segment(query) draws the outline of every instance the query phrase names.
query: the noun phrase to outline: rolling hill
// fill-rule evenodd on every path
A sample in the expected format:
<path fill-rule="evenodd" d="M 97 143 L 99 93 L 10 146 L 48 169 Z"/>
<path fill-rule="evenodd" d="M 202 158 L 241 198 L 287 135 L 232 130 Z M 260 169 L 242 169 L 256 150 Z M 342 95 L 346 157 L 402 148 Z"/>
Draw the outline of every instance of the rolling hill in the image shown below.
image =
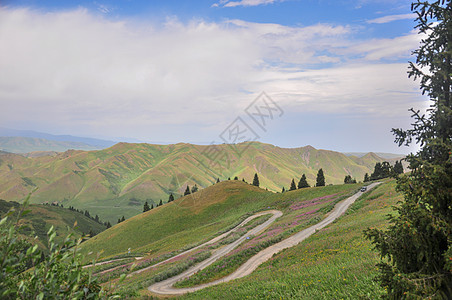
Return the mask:
<path fill-rule="evenodd" d="M 57 206 L 32 204 L 25 209 L 30 211 L 20 219 L 20 224 L 25 225 L 25 229 L 23 231 L 24 235 L 31 237 L 37 236 L 38 239 L 33 241 L 33 243 L 37 243 L 41 249 L 47 249 L 47 233 L 50 227 L 53 225 L 57 233 L 56 240 L 59 244 L 69 233 L 73 233 L 74 238 L 78 238 L 91 232 L 97 234 L 105 230 L 105 226 L 95 221 L 81 213 Z M 3 217 L 12 209 L 16 211 L 20 211 L 20 204 L 13 201 L 0 200 L 0 216 Z M 10 216 L 9 219 L 14 220 L 15 216 Z M 78 224 L 74 227 L 75 222 Z"/>
<path fill-rule="evenodd" d="M 111 259 L 117 257 L 124 259 L 112 264 L 113 269 L 110 273 L 107 266 L 102 266 L 103 273 L 98 275 L 105 287 L 114 287 L 123 297 L 154 296 L 147 291 L 148 286 L 169 276 L 202 254 L 222 247 L 223 243 L 195 250 L 193 255 L 176 256 L 185 249 L 190 249 L 235 226 L 246 217 L 258 211 L 273 209 L 283 212 L 282 216 L 266 230 L 257 236 L 250 236 L 228 255 L 193 277 L 192 282 L 205 283 L 229 274 L 254 253 L 252 249 L 261 249 L 290 236 L 322 220 L 337 202 L 356 192 L 361 184 L 327 186 L 303 189 L 284 193 L 271 193 L 239 181 L 226 181 L 129 219 L 105 231 L 83 244 L 81 252 L 87 254 L 87 262 L 102 250 L 100 258 Z M 286 299 L 361 298 L 372 299 L 382 294 L 383 290 L 375 283 L 377 254 L 372 251 L 370 242 L 364 239 L 362 230 L 367 227 L 383 227 L 387 225 L 386 216 L 400 197 L 394 190 L 394 180 L 389 180 L 362 196 L 351 206 L 346 214 L 333 223 L 317 232 L 302 243 L 276 254 L 249 276 L 182 296 L 191 299 L 245 299 L 282 298 Z M 123 273 L 131 275 L 119 284 L 117 279 Z M 137 270 L 145 269 L 139 273 L 130 271 L 133 264 Z M 142 257 L 137 263 L 133 256 Z M 157 263 L 172 257 L 161 265 Z"/>
<path fill-rule="evenodd" d="M 373 153 L 369 153 L 361 157 L 347 156 L 341 153 L 327 150 L 318 150 L 310 146 L 289 149 L 256 142 L 228 145 L 204 146 L 180 143 L 173 145 L 160 145 L 119 143 L 107 149 L 95 151 L 70 150 L 53 156 L 29 157 L 6 153 L 0 154 L 0 198 L 8 200 L 21 201 L 30 191 L 35 190 L 31 198 L 32 203 L 58 201 L 66 206 L 70 205 L 80 209 L 87 209 L 93 214 L 97 214 L 104 220 L 115 221 L 124 214 L 127 218 L 141 212 L 144 201 L 156 204 L 160 199 L 167 200 L 170 192 L 178 196 L 183 193 L 187 185 L 204 188 L 213 184 L 217 178 L 224 180 L 236 177 L 251 181 L 254 174 L 258 172 L 261 186 L 272 191 L 280 191 L 284 185 L 287 189 L 293 177 L 297 181 L 304 172 L 309 182 L 313 186 L 318 169 L 323 168 L 327 184 L 335 184 L 342 183 L 345 176 L 350 175 L 358 180 L 362 179 L 365 173 L 371 173 L 376 162 L 380 162 L 386 160 Z"/>

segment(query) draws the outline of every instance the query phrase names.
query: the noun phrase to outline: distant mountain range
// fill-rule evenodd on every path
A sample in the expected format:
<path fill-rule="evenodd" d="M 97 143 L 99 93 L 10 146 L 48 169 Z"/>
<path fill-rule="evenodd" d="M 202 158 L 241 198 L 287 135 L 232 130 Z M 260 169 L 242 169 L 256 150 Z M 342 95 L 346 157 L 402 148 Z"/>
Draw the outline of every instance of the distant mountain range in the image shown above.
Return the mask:
<path fill-rule="evenodd" d="M 27 153 L 37 151 L 50 151 L 63 152 L 70 149 L 83 150 L 97 150 L 110 147 L 116 143 L 113 141 L 67 135 L 55 135 L 29 130 L 19 130 L 0 127 L 0 150 L 15 153 Z"/>
<path fill-rule="evenodd" d="M 70 205 L 80 209 L 87 209 L 93 214 L 97 214 L 104 220 L 115 221 L 121 215 L 128 217 L 141 212 L 144 201 L 156 204 L 161 198 L 165 203 L 170 192 L 177 197 L 183 193 L 187 185 L 191 187 L 195 184 L 200 188 L 212 185 L 217 179 L 224 180 L 236 177 L 251 182 L 255 173 L 259 174 L 261 187 L 274 191 L 281 191 L 282 187 L 288 188 L 293 177 L 297 183 L 302 173 L 306 174 L 309 184 L 314 185 L 318 169 L 323 168 L 327 184 L 340 184 L 348 174 L 360 181 L 366 172 L 371 173 L 376 162 L 387 160 L 392 162 L 396 159 L 385 159 L 371 152 L 361 157 L 349 156 L 334 151 L 318 150 L 310 146 L 289 149 L 261 143 L 255 142 L 233 145 L 203 146 L 183 143 L 168 145 L 136 144 L 119 143 L 107 149 L 94 151 L 70 150 L 53 156 L 29 157 L 4 152 L 0 154 L 0 199 L 20 201 L 31 191 L 36 189 L 30 199 L 34 203 L 57 201 L 63 203 L 66 207 Z"/>

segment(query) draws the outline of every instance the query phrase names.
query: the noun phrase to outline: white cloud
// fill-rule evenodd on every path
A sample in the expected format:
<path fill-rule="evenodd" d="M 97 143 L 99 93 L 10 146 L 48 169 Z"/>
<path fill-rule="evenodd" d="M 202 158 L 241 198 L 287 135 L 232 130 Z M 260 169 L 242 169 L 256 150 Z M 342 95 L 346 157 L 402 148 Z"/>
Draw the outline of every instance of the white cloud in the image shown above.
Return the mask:
<path fill-rule="evenodd" d="M 266 91 L 285 108 L 296 111 L 371 114 L 382 117 L 404 113 L 411 103 L 417 99 L 417 85 L 406 78 L 406 64 L 381 62 L 391 57 L 408 57 L 410 48 L 415 47 L 416 37 L 412 34 L 392 39 L 357 41 L 353 39 L 353 31 L 350 27 L 321 24 L 305 27 L 291 27 L 274 24 L 260 24 L 234 20 L 221 23 L 209 23 L 199 19 L 185 24 L 171 18 L 163 25 L 135 24 L 124 21 L 112 21 L 82 9 L 64 12 L 43 13 L 26 9 L 0 8 L 0 102 L 0 127 L 24 127 L 60 133 L 113 136 L 125 136 L 151 140 L 178 140 L 169 131 L 176 132 L 182 137 L 197 136 L 201 139 L 217 134 L 235 118 L 262 91 Z"/>
<path fill-rule="evenodd" d="M 244 0 L 236 1 L 222 0 L 218 3 L 214 3 L 216 4 L 212 5 L 214 7 L 218 7 L 220 6 L 225 7 L 229 7 L 246 6 L 244 7 L 251 6 L 257 6 L 262 5 L 273 4 L 273 3 L 282 1 L 284 0 Z"/>
<path fill-rule="evenodd" d="M 372 20 L 368 20 L 367 23 L 372 24 L 372 23 L 377 24 L 382 24 L 391 22 L 399 20 L 409 19 L 413 19 L 414 21 L 415 15 L 411 13 L 412 14 L 406 14 L 390 15 L 373 19 Z"/>

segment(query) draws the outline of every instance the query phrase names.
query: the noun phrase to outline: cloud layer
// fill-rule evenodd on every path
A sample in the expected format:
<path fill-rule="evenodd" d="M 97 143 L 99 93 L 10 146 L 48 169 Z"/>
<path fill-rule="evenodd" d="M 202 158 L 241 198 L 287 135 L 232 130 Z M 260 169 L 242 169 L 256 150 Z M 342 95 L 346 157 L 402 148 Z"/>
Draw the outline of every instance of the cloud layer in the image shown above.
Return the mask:
<path fill-rule="evenodd" d="M 72 133 L 77 127 L 77 135 L 95 133 L 105 136 L 126 136 L 158 141 L 175 142 L 183 136 L 194 135 L 207 142 L 237 116 L 261 91 L 265 91 L 286 110 L 305 112 L 324 112 L 395 118 L 419 100 L 417 84 L 406 78 L 407 65 L 399 60 L 406 60 L 419 43 L 419 37 L 413 32 L 391 39 L 358 40 L 354 35 L 356 28 L 326 24 L 295 27 L 230 20 L 219 23 L 196 20 L 186 23 L 170 18 L 163 24 L 135 23 L 124 20 L 113 21 L 81 9 L 73 11 L 46 13 L 25 9 L 0 8 L 0 78 L 1 126 L 19 128 L 32 124 L 44 130 L 54 128 L 55 133 Z M 240 1 L 250 3 L 266 1 Z M 170 135 L 176 131 L 181 135 Z"/>

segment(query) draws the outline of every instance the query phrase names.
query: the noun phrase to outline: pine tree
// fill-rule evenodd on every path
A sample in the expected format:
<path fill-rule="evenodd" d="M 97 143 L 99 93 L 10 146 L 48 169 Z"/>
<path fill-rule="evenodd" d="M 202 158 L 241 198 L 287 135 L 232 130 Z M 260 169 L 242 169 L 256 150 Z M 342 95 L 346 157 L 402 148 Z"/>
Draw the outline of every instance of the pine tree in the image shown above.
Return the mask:
<path fill-rule="evenodd" d="M 235 175 L 234 180 L 238 180 L 238 177 L 236 176 Z"/>
<path fill-rule="evenodd" d="M 189 186 L 187 185 L 186 189 L 184 193 L 184 196 L 189 195 L 191 193 L 190 190 Z"/>
<path fill-rule="evenodd" d="M 154 207 L 154 204 L 152 202 L 150 210 L 151 208 L 151 211 Z"/>
<path fill-rule="evenodd" d="M 397 175 L 403 174 L 404 172 L 403 166 L 401 161 L 396 161 L 393 168 L 394 173 Z"/>
<path fill-rule="evenodd" d="M 147 201 L 146 201 L 143 208 L 143 212 L 145 212 L 150 210 L 150 208 Z"/>
<path fill-rule="evenodd" d="M 310 187 L 310 186 L 307 182 L 306 176 L 307 175 L 303 174 L 300 179 L 299 183 L 298 184 L 298 189 Z"/>
<path fill-rule="evenodd" d="M 292 179 L 289 191 L 292 191 L 297 189 L 295 183 L 294 179 Z"/>
<path fill-rule="evenodd" d="M 108 221 L 106 225 L 106 227 L 107 229 L 111 227 L 111 223 Z"/>
<path fill-rule="evenodd" d="M 346 175 L 344 179 L 344 184 L 349 184 L 356 183 L 356 179 L 354 179 L 350 176 L 352 175 Z"/>
<path fill-rule="evenodd" d="M 168 202 L 170 202 L 174 201 L 174 197 L 172 193 L 170 193 L 169 197 Z"/>
<path fill-rule="evenodd" d="M 125 217 L 123 215 L 121 221 L 121 222 L 125 221 Z"/>
<path fill-rule="evenodd" d="M 158 206 L 162 206 L 163 204 L 163 202 L 161 198 L 158 205 Z"/>
<path fill-rule="evenodd" d="M 220 182 L 219 178 L 217 178 L 216 183 L 219 183 Z"/>
<path fill-rule="evenodd" d="M 259 187 L 260 183 L 259 185 L 259 179 L 257 173 L 255 173 L 253 181 L 253 185 Z"/>
<path fill-rule="evenodd" d="M 192 193 L 194 193 L 198 191 L 198 188 L 196 184 L 192 187 L 191 192 Z"/>
<path fill-rule="evenodd" d="M 412 108 L 413 128 L 408 130 L 393 129 L 398 145 L 410 145 L 413 141 L 422 146 L 417 153 L 408 155 L 406 159 L 410 166 L 411 172 L 397 177 L 397 188 L 405 197 L 396 208 L 397 212 L 390 217 L 390 226 L 385 230 L 369 229 L 364 233 L 374 244 L 382 259 L 378 266 L 380 271 L 378 279 L 387 292 L 387 298 L 396 299 L 452 299 L 452 195 L 451 191 L 452 183 L 452 92 L 452 4 L 450 0 L 422 1 L 412 3 L 412 9 L 416 14 L 417 28 L 423 35 L 420 47 L 413 52 L 416 56 L 416 64 L 410 63 L 409 77 L 420 78 L 422 93 L 429 96 L 431 103 L 429 113 L 424 115 Z"/>
<path fill-rule="evenodd" d="M 285 192 L 285 188 L 283 186 L 281 193 L 284 193 Z"/>
<path fill-rule="evenodd" d="M 367 182 L 370 181 L 370 177 L 369 177 L 368 173 L 365 173 L 363 182 Z"/>
<path fill-rule="evenodd" d="M 117 223 L 117 224 L 121 223 L 121 219 L 119 217 Z"/>
<path fill-rule="evenodd" d="M 319 169 L 318 174 L 317 172 L 316 185 L 317 187 L 321 186 L 325 186 L 325 179 L 323 171 L 323 169 Z"/>

